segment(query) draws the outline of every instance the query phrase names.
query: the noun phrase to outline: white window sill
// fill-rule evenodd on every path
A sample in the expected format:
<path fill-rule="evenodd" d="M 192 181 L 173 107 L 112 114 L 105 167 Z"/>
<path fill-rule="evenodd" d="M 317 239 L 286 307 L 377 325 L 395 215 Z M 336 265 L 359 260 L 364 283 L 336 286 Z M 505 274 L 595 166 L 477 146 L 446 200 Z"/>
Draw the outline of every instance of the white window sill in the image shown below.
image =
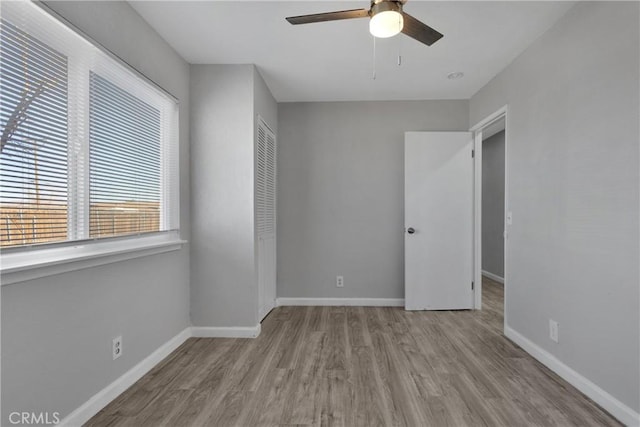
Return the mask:
<path fill-rule="evenodd" d="M 123 240 L 117 240 L 98 242 L 83 242 L 77 245 L 51 248 L 41 248 L 0 255 L 0 282 L 2 286 L 76 270 L 172 251 L 180 249 L 187 242 L 180 239 L 177 234 L 165 234 L 161 235 L 140 237 Z"/>

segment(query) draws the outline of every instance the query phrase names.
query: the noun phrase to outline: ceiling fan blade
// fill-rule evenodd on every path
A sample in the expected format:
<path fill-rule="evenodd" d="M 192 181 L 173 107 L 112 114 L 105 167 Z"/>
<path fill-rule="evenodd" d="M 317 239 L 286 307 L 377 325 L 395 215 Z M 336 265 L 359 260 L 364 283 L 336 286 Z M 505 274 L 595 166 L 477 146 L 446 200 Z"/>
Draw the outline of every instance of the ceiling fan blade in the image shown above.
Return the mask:
<path fill-rule="evenodd" d="M 402 12 L 404 23 L 402 31 L 405 34 L 429 46 L 430 46 L 444 36 L 443 34 L 428 26 L 410 15 L 406 13 Z"/>
<path fill-rule="evenodd" d="M 369 17 L 368 10 L 366 9 L 356 9 L 350 10 L 332 12 L 289 17 L 285 18 L 288 22 L 294 25 L 311 23 L 329 21 L 349 19 L 362 18 Z"/>

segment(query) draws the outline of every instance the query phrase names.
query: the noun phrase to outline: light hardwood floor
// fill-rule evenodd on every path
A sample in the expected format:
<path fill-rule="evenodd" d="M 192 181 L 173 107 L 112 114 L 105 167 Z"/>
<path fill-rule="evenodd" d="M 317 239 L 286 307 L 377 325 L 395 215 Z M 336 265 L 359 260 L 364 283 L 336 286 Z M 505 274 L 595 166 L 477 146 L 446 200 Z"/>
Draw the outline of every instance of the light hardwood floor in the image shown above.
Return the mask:
<path fill-rule="evenodd" d="M 263 321 L 261 335 L 256 339 L 191 339 L 89 421 L 89 426 L 189 426 L 328 425 L 361 426 L 387 425 L 428 426 L 500 425 L 581 426 L 619 424 L 590 400 L 532 358 L 502 335 L 503 297 L 501 285 L 486 278 L 483 282 L 484 309 L 480 311 L 432 312 L 407 312 L 399 308 L 326 307 L 278 307 Z"/>

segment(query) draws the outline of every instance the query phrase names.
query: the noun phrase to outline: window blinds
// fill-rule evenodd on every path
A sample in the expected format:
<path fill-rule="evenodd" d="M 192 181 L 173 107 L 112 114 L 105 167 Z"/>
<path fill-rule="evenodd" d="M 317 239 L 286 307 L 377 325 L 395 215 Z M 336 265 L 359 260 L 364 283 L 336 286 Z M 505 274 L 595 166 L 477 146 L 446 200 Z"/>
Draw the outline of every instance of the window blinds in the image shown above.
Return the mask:
<path fill-rule="evenodd" d="M 177 104 L 172 98 L 102 49 L 57 20 L 40 7 L 28 1 L 13 1 L 2 3 L 0 58 L 1 86 L 0 124 L 2 133 L 2 151 L 0 155 L 0 246 L 22 246 L 43 243 L 101 238 L 178 229 L 179 220 L 178 169 L 178 127 Z"/>
<path fill-rule="evenodd" d="M 161 198 L 160 161 L 161 155 L 160 114 L 158 110 L 133 96 L 94 72 L 90 75 L 90 120 L 89 124 L 90 164 L 90 236 L 101 237 L 136 232 L 158 231 L 160 226 L 160 204 Z"/>
<path fill-rule="evenodd" d="M 67 233 L 67 57 L 60 53 L 3 19 L 0 26 L 1 59 L 0 64 L 0 118 L 2 125 L 0 163 L 0 197 L 1 201 L 0 234 L 3 246 L 50 241 L 66 240 Z"/>

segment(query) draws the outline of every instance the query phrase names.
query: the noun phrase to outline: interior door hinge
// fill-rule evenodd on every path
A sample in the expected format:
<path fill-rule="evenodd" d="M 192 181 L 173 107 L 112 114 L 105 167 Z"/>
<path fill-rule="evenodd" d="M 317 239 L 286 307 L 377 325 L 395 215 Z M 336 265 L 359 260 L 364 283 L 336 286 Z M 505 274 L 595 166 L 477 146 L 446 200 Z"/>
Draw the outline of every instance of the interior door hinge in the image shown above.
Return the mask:
<path fill-rule="evenodd" d="M 476 157 L 475 156 L 475 151 L 473 148 L 471 154 L 472 154 L 472 158 Z"/>
<path fill-rule="evenodd" d="M 474 283 L 472 280 L 471 287 L 473 291 L 474 289 Z"/>

